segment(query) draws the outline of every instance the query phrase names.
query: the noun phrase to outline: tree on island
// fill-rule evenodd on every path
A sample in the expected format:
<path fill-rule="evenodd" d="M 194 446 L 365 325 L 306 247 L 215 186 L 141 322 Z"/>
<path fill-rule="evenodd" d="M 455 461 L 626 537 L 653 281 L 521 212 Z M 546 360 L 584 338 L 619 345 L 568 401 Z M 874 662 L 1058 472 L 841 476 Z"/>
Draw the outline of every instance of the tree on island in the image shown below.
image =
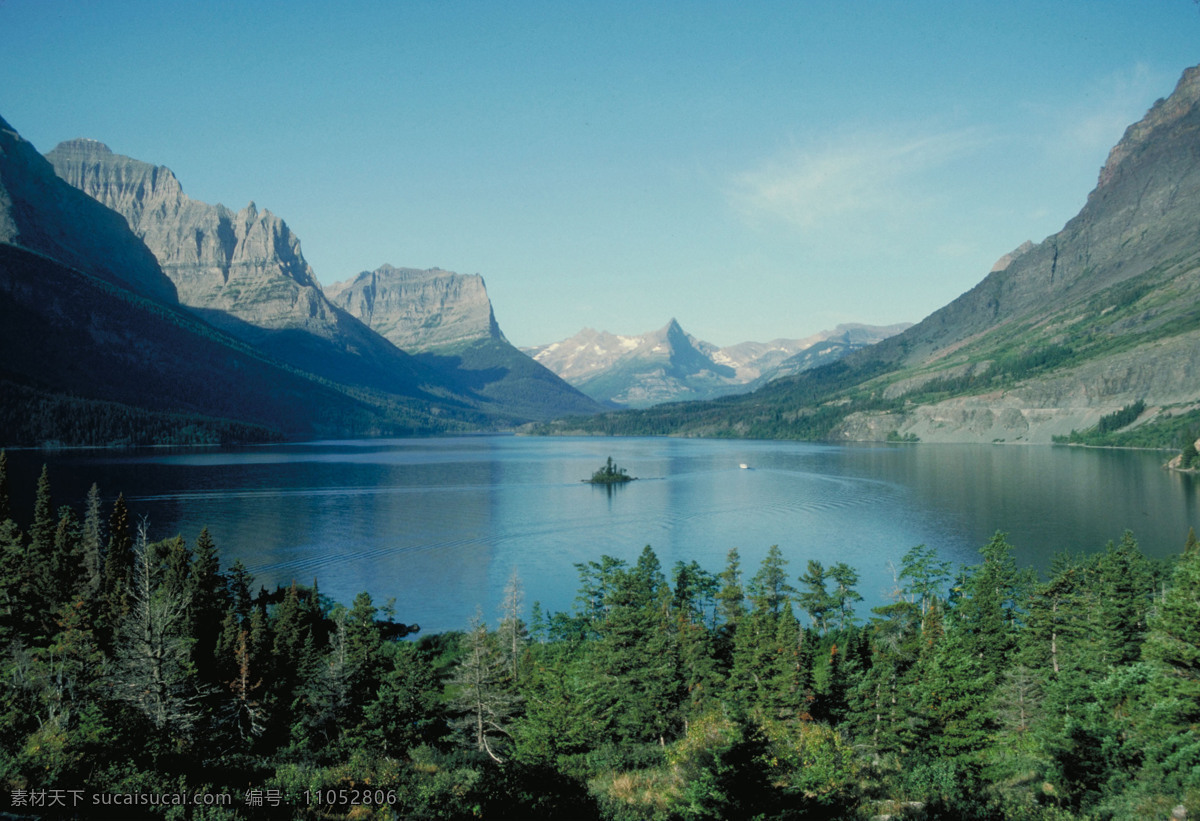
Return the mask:
<path fill-rule="evenodd" d="M 605 466 L 593 473 L 592 477 L 587 481 L 593 484 L 614 484 L 632 481 L 637 477 L 629 476 L 626 469 L 617 466 L 610 455 Z"/>

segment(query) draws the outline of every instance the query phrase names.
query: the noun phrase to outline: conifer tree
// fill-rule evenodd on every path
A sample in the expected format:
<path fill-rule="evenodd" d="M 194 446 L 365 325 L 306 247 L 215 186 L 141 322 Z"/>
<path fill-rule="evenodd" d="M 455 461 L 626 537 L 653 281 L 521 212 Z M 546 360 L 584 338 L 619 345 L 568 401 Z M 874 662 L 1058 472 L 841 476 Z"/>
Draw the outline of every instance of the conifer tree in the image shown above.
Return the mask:
<path fill-rule="evenodd" d="M 1102 665 L 1125 665 L 1135 661 L 1141 656 L 1141 647 L 1146 631 L 1146 618 L 1152 586 L 1148 566 L 1131 532 L 1126 531 L 1119 545 L 1109 543 L 1098 564 L 1100 583 L 1099 621 Z"/>
<path fill-rule="evenodd" d="M 463 715 L 451 725 L 465 731 L 470 745 L 499 763 L 505 762 L 504 746 L 511 735 L 511 720 L 518 701 L 517 695 L 508 685 L 505 660 L 496 645 L 495 636 L 488 631 L 485 624 L 477 614 L 464 637 L 463 655 L 456 666 L 451 682 L 453 696 L 452 705 Z"/>
<path fill-rule="evenodd" d="M 790 610 L 792 597 L 797 592 L 787 581 L 785 569 L 787 562 L 783 557 L 778 545 L 772 545 L 764 558 L 759 570 L 751 580 L 747 587 L 747 594 L 752 603 L 754 609 L 775 616 L 786 610 Z"/>
<path fill-rule="evenodd" d="M 520 666 L 528 636 L 527 628 L 522 618 L 524 603 L 524 594 L 518 571 L 514 567 L 504 591 L 504 597 L 501 604 L 501 617 L 498 629 L 503 653 L 506 658 L 509 676 L 514 685 L 518 683 L 520 676 Z"/>
<path fill-rule="evenodd" d="M 164 584 L 165 571 L 156 548 L 148 540 L 148 526 L 144 521 L 139 524 L 134 549 L 134 568 L 129 581 L 128 598 L 130 608 L 119 628 L 114 658 L 114 683 L 118 696 L 132 705 L 159 731 L 182 742 L 186 739 L 197 718 L 191 662 L 191 640 L 187 632 L 188 601 L 185 594 Z"/>
<path fill-rule="evenodd" d="M 734 641 L 732 662 L 725 690 L 730 703 L 740 712 L 757 709 L 772 717 L 784 711 L 793 712 L 797 710 L 799 683 L 793 678 L 796 671 L 794 655 L 798 651 L 800 630 L 792 612 L 791 595 L 796 592 L 787 582 L 785 567 L 787 563 L 777 546 L 771 546 L 758 571 L 747 585 L 747 593 L 752 605 L 749 614 L 742 616 Z M 781 625 L 789 616 L 792 622 Z"/>
<path fill-rule="evenodd" d="M 101 611 L 98 621 L 98 637 L 104 647 L 112 646 L 114 633 L 128 611 L 127 588 L 134 564 L 133 539 L 130 516 L 122 493 L 115 500 L 109 520 L 108 541 L 104 563 Z"/>
<path fill-rule="evenodd" d="M 10 518 L 0 519 L 0 648 L 6 647 L 22 631 L 24 624 L 24 608 L 20 598 L 23 578 L 22 561 L 24 557 L 24 539 L 16 523 Z"/>
<path fill-rule="evenodd" d="M 412 643 L 398 643 L 390 669 L 383 675 L 376 698 L 366 707 L 365 714 L 368 740 L 376 745 L 382 754 L 393 757 L 403 756 L 411 749 L 432 740 L 440 709 L 439 684 L 432 668 L 425 656 Z"/>
<path fill-rule="evenodd" d="M 615 739 L 639 741 L 662 741 L 675 730 L 682 694 L 677 674 L 678 656 L 671 629 L 670 591 L 654 551 L 646 545 L 634 567 L 616 572 L 607 601 L 608 614 L 601 625 L 597 642 L 593 650 L 593 662 L 596 666 L 596 694 L 601 715 Z"/>
<path fill-rule="evenodd" d="M 57 588 L 56 574 L 55 535 L 58 519 L 53 513 L 48 467 L 43 465 L 37 484 L 33 520 L 29 533 L 29 541 L 18 564 L 19 583 L 17 587 L 16 604 L 21 614 L 20 621 L 27 635 L 47 637 L 51 626 L 50 617 L 56 607 L 55 592 Z"/>
<path fill-rule="evenodd" d="M 81 525 L 73 509 L 66 505 L 59 507 L 58 520 L 54 535 L 54 547 L 50 565 L 52 577 L 48 582 L 51 592 L 46 597 L 46 605 L 56 610 L 62 605 L 75 600 L 81 592 L 80 588 L 83 582 L 83 557 Z M 53 632 L 52 620 L 45 626 L 48 631 Z"/>
<path fill-rule="evenodd" d="M 37 563 L 49 562 L 53 552 L 53 541 L 57 518 L 53 512 L 48 467 L 44 464 L 37 482 L 33 522 L 30 529 L 30 557 L 32 562 Z"/>
<path fill-rule="evenodd" d="M 978 766 L 977 753 L 987 746 L 991 722 L 990 699 L 996 680 L 994 672 L 984 670 L 985 660 L 977 650 L 978 645 L 956 613 L 945 626 L 945 633 L 929 655 L 920 672 L 919 707 L 927 723 L 926 748 L 959 766 L 971 768 Z"/>
<path fill-rule="evenodd" d="M 102 588 L 104 556 L 104 526 L 101 508 L 101 499 L 98 487 L 94 482 L 89 489 L 86 499 L 81 535 L 81 544 L 82 560 L 81 576 L 84 598 L 96 604 Z M 93 617 L 97 614 L 93 611 Z"/>
<path fill-rule="evenodd" d="M 7 455 L 5 449 L 0 449 L 0 523 L 12 518 L 9 483 L 7 467 Z"/>
<path fill-rule="evenodd" d="M 950 579 L 950 561 L 936 561 L 937 551 L 923 544 L 909 549 L 902 558 L 902 564 L 898 578 L 906 581 L 903 591 L 910 601 L 919 604 L 922 615 L 926 613 L 932 604 L 943 596 L 943 592 Z"/>
<path fill-rule="evenodd" d="M 836 602 L 827 589 L 826 572 L 821 562 L 809 559 L 806 572 L 798 578 L 804 588 L 796 597 L 797 603 L 808 614 L 814 628 L 823 634 L 827 631 L 829 615 L 836 609 Z"/>
<path fill-rule="evenodd" d="M 381 649 L 382 641 L 379 627 L 375 618 L 378 611 L 368 593 L 360 592 L 356 597 L 345 621 L 346 629 L 347 674 L 351 700 L 358 710 L 374 699 L 379 684 Z M 354 723 L 357 724 L 357 714 Z"/>
<path fill-rule="evenodd" d="M 1170 585 L 1155 617 L 1152 621 L 1143 652 L 1146 659 L 1156 665 L 1162 673 L 1161 693 L 1170 699 L 1176 712 L 1176 721 L 1181 725 L 1193 725 L 1200 722 L 1200 544 L 1193 529 L 1189 532 L 1183 555 L 1175 568 Z"/>
<path fill-rule="evenodd" d="M 998 678 L 1006 667 L 1007 656 L 1015 646 L 1017 612 L 1022 596 L 1024 576 L 1017 571 L 1011 548 L 1004 534 L 998 532 L 980 551 L 984 562 L 972 569 L 964 587 L 964 595 L 957 607 L 956 625 L 960 628 L 959 634 L 971 654 L 979 659 L 982 670 Z"/>
<path fill-rule="evenodd" d="M 216 656 L 224 619 L 229 603 L 225 577 L 220 572 L 219 553 L 207 527 L 197 537 L 187 578 L 186 592 L 190 602 L 191 633 L 195 639 L 193 660 L 201 681 L 213 685 L 218 683 Z"/>
<path fill-rule="evenodd" d="M 853 603 L 862 601 L 863 597 L 854 589 L 859 580 L 857 570 L 842 562 L 837 562 L 829 568 L 829 577 L 835 582 L 835 587 L 830 597 L 833 601 L 839 629 L 844 630 L 853 624 L 856 620 L 853 614 Z"/>
<path fill-rule="evenodd" d="M 736 633 L 745 614 L 745 597 L 740 566 L 740 556 L 737 549 L 733 548 L 727 553 L 726 566 L 718 577 L 719 585 L 715 607 L 718 625 L 714 643 L 714 656 L 718 669 L 723 675 L 728 676 L 732 666 Z"/>
<path fill-rule="evenodd" d="M 761 689 L 761 699 L 758 705 L 769 718 L 782 720 L 795 719 L 811 720 L 814 700 L 813 680 L 814 642 L 801 628 L 790 607 L 774 617 L 775 630 L 768 664 L 762 675 L 764 685 Z"/>

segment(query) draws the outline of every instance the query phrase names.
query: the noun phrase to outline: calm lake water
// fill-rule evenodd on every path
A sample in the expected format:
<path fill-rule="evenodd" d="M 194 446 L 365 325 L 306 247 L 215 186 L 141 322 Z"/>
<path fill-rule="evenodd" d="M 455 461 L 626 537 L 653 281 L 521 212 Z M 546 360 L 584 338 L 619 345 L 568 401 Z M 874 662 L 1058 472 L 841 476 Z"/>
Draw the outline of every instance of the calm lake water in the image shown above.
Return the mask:
<path fill-rule="evenodd" d="M 240 558 L 264 586 L 318 580 L 322 592 L 346 603 L 366 589 L 378 605 L 395 596 L 398 618 L 430 632 L 464 627 L 477 608 L 494 625 L 504 586 L 515 567 L 523 582 L 527 605 L 538 599 L 549 610 L 569 610 L 579 581 L 574 565 L 609 554 L 632 562 L 649 543 L 667 571 L 677 561 L 695 561 L 715 573 L 723 569 L 727 552 L 737 546 L 748 579 L 771 545 L 779 544 L 795 577 L 812 557 L 827 565 L 841 560 L 859 568 L 865 608 L 884 602 L 894 586 L 891 566 L 912 546 L 926 543 L 954 562 L 976 563 L 979 549 L 997 529 L 1007 532 L 1021 563 L 1045 569 L 1056 551 L 1097 551 L 1130 528 L 1149 555 L 1166 556 L 1181 551 L 1189 527 L 1200 525 L 1200 482 L 1161 469 L 1165 454 L 1052 447 L 937 445 L 827 445 L 785 442 L 484 436 L 440 439 L 329 441 L 227 450 L 8 452 L 14 507 L 24 517 L 31 508 L 33 485 L 42 462 L 49 464 L 55 504 L 70 503 L 80 510 L 87 488 L 96 481 L 108 502 L 122 490 L 134 513 L 148 518 L 152 539 L 181 534 L 190 541 L 207 525 L 227 565 Z M 608 491 L 581 482 L 611 456 L 640 480 Z"/>

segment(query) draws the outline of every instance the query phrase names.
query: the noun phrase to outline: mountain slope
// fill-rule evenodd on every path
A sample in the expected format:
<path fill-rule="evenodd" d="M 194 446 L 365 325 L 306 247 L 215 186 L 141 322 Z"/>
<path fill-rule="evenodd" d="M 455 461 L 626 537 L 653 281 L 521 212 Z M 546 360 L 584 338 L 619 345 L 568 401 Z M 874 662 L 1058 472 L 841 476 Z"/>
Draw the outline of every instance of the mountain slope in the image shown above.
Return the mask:
<path fill-rule="evenodd" d="M 0 242 L 0 346 L 0 444 L 35 444 L 48 439 L 86 445 L 117 441 L 194 441 L 358 433 L 423 433 L 474 428 L 491 423 L 488 417 L 449 392 L 405 397 L 336 383 L 286 365 L 218 329 L 177 304 L 175 289 L 126 220 L 55 176 L 49 163 L 4 122 L 0 132 L 0 209 L 4 240 Z"/>
<path fill-rule="evenodd" d="M 1144 425 L 1200 407 L 1200 227 L 1200 67 L 1187 70 L 1169 99 L 1161 100 L 1114 147 L 1084 208 L 1057 233 L 1038 244 L 1019 248 L 999 262 L 977 286 L 906 331 L 827 366 L 775 381 L 748 397 L 690 409 L 686 416 L 673 407 L 620 419 L 609 416 L 583 428 L 610 432 L 665 431 L 696 434 L 824 437 L 846 440 L 912 435 L 926 441 L 1049 442 L 1052 437 L 1093 426 L 1103 417 L 1142 400 L 1148 409 L 1133 425 Z"/>
<path fill-rule="evenodd" d="M 131 291 L 168 303 L 177 302 L 176 288 L 159 267 L 152 253 L 142 243 L 126 241 L 127 227 L 119 216 L 83 194 L 60 183 L 51 165 L 4 120 L 0 117 L 0 242 L 15 244 L 55 259 Z"/>
<path fill-rule="evenodd" d="M 328 301 L 301 253 L 299 241 L 281 219 L 250 204 L 239 212 L 188 198 L 171 170 L 116 154 L 99 141 L 79 139 L 62 143 L 46 155 L 62 179 L 125 217 L 134 233 L 146 243 L 178 290 L 180 302 L 210 322 L 272 356 L 313 373 L 348 384 L 409 397 L 426 397 L 439 392 L 439 378 Z"/>
<path fill-rule="evenodd" d="M 568 413 L 588 413 L 599 408 L 568 386 L 551 379 L 529 379 L 517 355 L 489 344 L 471 358 L 472 366 L 463 357 L 414 357 L 401 348 L 413 341 L 413 335 L 381 334 L 366 323 L 400 310 L 413 289 L 395 289 L 395 299 L 380 299 L 373 317 L 360 318 L 327 298 L 302 254 L 299 240 L 282 220 L 268 211 L 259 211 L 253 202 L 239 212 L 189 198 L 171 170 L 114 153 L 96 140 L 77 139 L 60 144 L 47 155 L 59 177 L 124 216 L 135 233 L 145 242 L 177 287 L 180 301 L 207 321 L 275 358 L 335 382 L 404 399 L 443 401 L 471 415 L 485 414 L 493 418 L 485 425 L 506 425 Z M 490 324 L 487 339 L 503 341 L 484 292 L 482 298 Z M 442 295 L 443 315 L 453 314 L 455 293 Z M 336 288 L 350 306 L 353 288 Z M 428 337 L 434 316 L 426 312 L 427 325 L 418 329 Z"/>
<path fill-rule="evenodd" d="M 384 265 L 374 271 L 364 272 L 348 281 L 329 286 L 329 299 L 394 344 L 416 354 L 418 361 L 443 375 L 455 390 L 483 397 L 518 418 L 545 419 L 568 413 L 596 413 L 603 408 L 541 365 L 528 359 L 506 340 L 497 322 L 481 275 L 464 275 L 438 269 L 422 270 Z"/>

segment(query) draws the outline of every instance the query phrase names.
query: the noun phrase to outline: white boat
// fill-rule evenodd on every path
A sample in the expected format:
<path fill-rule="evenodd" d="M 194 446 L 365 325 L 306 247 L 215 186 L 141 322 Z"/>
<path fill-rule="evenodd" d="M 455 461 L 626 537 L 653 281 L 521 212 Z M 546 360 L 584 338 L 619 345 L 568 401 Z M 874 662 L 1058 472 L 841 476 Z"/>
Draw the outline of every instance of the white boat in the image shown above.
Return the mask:
<path fill-rule="evenodd" d="M 743 470 L 748 470 L 749 468 L 748 464 L 744 463 L 739 463 L 739 468 Z"/>

